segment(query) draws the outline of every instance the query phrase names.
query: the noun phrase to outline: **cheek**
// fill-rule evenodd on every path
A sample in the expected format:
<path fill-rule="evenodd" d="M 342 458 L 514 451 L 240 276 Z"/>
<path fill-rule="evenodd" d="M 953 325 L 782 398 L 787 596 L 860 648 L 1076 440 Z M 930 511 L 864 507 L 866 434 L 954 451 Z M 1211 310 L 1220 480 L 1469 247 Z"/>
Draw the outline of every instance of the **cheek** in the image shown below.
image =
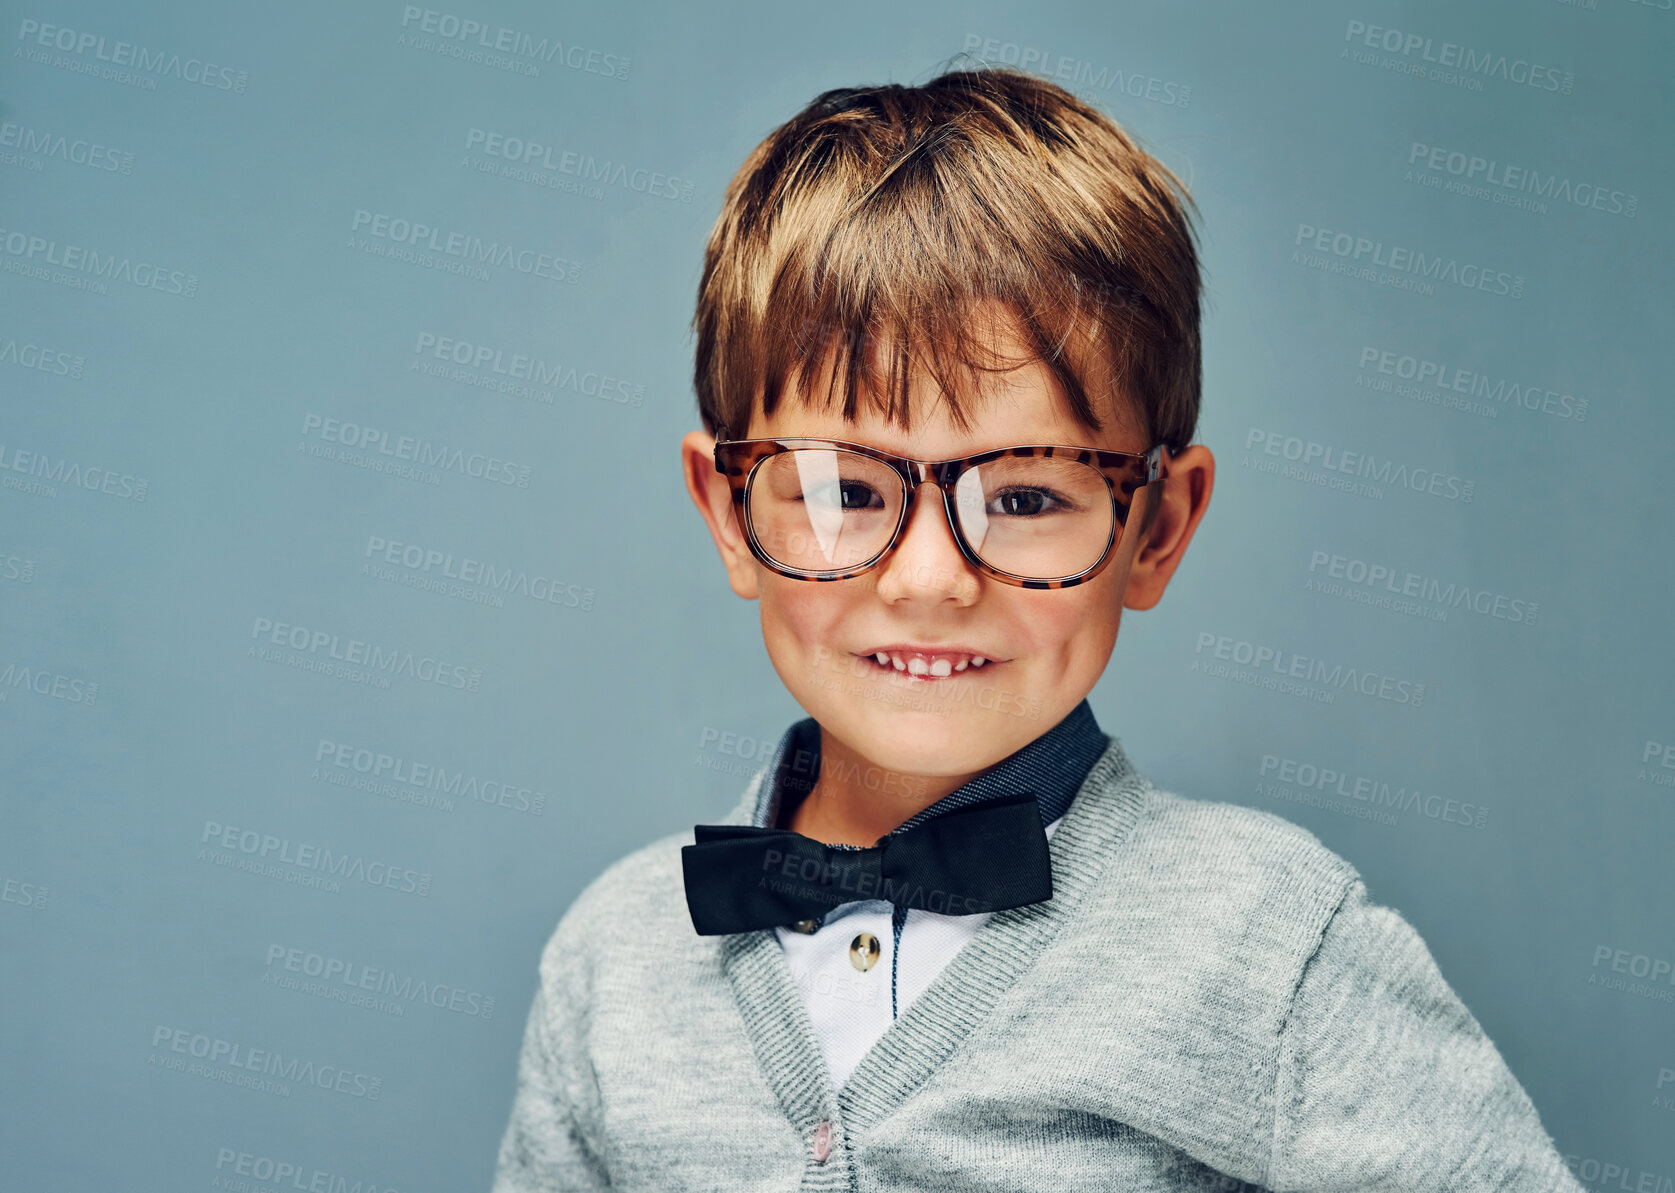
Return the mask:
<path fill-rule="evenodd" d="M 812 651 L 822 644 L 835 645 L 835 631 L 848 604 L 847 596 L 841 589 L 841 583 L 823 583 L 793 580 L 764 570 L 759 583 L 759 602 L 764 638 L 771 651 Z"/>
<path fill-rule="evenodd" d="M 1013 628 L 1012 639 L 1019 654 L 1053 655 L 1084 651 L 1114 637 L 1121 604 L 1107 586 L 1097 580 L 1093 583 L 1066 589 L 1038 592 L 1019 590 L 1019 598 L 1009 611 L 1009 620 Z"/>

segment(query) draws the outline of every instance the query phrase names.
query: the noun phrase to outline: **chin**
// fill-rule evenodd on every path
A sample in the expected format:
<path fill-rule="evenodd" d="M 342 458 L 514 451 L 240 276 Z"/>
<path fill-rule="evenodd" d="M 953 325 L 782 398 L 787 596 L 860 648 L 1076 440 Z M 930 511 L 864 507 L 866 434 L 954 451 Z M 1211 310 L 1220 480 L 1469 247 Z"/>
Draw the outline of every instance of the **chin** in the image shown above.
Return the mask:
<path fill-rule="evenodd" d="M 900 773 L 935 778 L 963 775 L 983 769 L 1012 754 L 1050 726 L 1043 720 L 997 712 L 976 704 L 977 695 L 992 699 L 987 690 L 968 687 L 960 698 L 947 686 L 942 693 L 902 691 L 892 684 L 884 688 L 858 688 L 843 694 L 817 693 L 822 698 L 806 705 L 819 723 L 877 766 Z"/>

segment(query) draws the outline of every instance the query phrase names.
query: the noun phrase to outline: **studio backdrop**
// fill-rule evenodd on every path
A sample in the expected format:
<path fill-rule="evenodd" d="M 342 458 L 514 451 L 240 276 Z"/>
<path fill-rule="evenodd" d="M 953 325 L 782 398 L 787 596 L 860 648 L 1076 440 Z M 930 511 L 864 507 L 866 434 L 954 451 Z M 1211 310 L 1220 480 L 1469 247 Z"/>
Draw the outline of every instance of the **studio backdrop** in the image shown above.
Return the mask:
<path fill-rule="evenodd" d="M 1312 830 L 1411 922 L 1529 1093 L 1577 1176 L 1594 1189 L 1675 1190 L 1675 671 L 1670 282 L 1675 188 L 1672 0 L 1297 3 L 559 4 L 495 0 L 259 5 L 5 1 L 0 69 L 0 1172 L 7 1189 L 462 1190 L 489 1185 L 541 947 L 578 891 L 618 856 L 730 809 L 798 710 L 767 663 L 753 606 L 734 597 L 680 478 L 678 439 L 696 426 L 689 324 L 705 238 L 731 174 L 763 135 L 827 87 L 925 79 L 954 62 L 1009 64 L 1057 81 L 1114 117 L 1187 182 L 1200 209 L 1207 296 L 1202 440 L 1221 464 L 1210 512 L 1163 604 L 1130 616 L 1092 703 L 1099 720 L 1159 787 L 1274 812 Z"/>

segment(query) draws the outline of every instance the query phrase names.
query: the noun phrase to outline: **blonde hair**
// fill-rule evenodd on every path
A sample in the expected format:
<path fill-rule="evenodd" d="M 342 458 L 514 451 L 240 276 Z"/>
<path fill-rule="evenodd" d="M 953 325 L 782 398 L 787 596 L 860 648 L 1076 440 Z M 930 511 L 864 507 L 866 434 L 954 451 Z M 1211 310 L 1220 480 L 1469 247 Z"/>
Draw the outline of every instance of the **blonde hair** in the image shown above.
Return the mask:
<path fill-rule="evenodd" d="M 957 370 L 971 376 L 1013 367 L 993 350 L 993 323 L 973 315 L 998 303 L 1060 383 L 1075 418 L 1097 431 L 1105 425 L 1089 392 L 1129 403 L 1149 438 L 1177 452 L 1193 438 L 1201 393 L 1199 271 L 1186 186 L 1103 114 L 1047 80 L 1006 68 L 949 71 L 920 86 L 888 85 L 828 90 L 759 143 L 732 179 L 706 249 L 695 314 L 695 389 L 703 425 L 741 437 L 755 409 L 771 415 L 789 385 L 798 390 L 830 363 L 827 404 L 841 391 L 843 417 L 854 420 L 863 396 L 890 421 L 909 426 L 908 374 L 917 365 L 934 377 L 957 426 L 970 426 Z"/>

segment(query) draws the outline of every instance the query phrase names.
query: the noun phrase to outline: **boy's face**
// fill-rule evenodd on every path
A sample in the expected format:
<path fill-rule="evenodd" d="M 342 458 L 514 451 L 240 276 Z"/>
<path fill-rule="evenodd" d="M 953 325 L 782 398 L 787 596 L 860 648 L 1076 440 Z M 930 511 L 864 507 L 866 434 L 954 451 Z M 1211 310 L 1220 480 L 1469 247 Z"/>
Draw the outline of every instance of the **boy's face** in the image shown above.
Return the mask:
<path fill-rule="evenodd" d="M 764 641 L 775 670 L 800 705 L 849 751 L 889 771 L 928 777 L 968 776 L 990 767 L 1054 726 L 1087 695 L 1110 660 L 1124 605 L 1142 610 L 1156 603 L 1207 503 L 1214 462 L 1198 444 L 1165 462 L 1170 482 L 1141 489 L 1107 567 L 1089 582 L 1063 589 L 1035 590 L 998 583 L 974 569 L 959 552 L 934 485 L 911 494 L 908 520 L 895 550 L 873 570 L 845 581 L 813 582 L 782 576 L 753 559 L 734 518 L 726 482 L 713 469 L 713 438 L 694 432 L 683 446 L 689 487 L 711 527 L 737 594 L 759 600 Z M 913 427 L 906 432 L 865 408 L 855 422 L 789 394 L 770 418 L 757 412 L 739 438 L 812 437 L 852 441 L 917 459 L 946 459 L 1011 445 L 1050 443 L 1141 453 L 1150 447 L 1126 402 L 1107 401 L 1100 408 L 1107 429 L 1096 434 L 1070 416 L 1050 369 L 1033 359 L 962 402 L 970 427 L 957 429 L 928 374 L 913 377 Z M 941 655 L 961 670 L 919 676 L 876 661 L 877 651 L 923 647 L 927 666 Z M 1140 528 L 1148 503 L 1163 502 L 1142 546 Z M 996 346 L 1016 358 L 1026 355 L 1013 333 Z"/>

